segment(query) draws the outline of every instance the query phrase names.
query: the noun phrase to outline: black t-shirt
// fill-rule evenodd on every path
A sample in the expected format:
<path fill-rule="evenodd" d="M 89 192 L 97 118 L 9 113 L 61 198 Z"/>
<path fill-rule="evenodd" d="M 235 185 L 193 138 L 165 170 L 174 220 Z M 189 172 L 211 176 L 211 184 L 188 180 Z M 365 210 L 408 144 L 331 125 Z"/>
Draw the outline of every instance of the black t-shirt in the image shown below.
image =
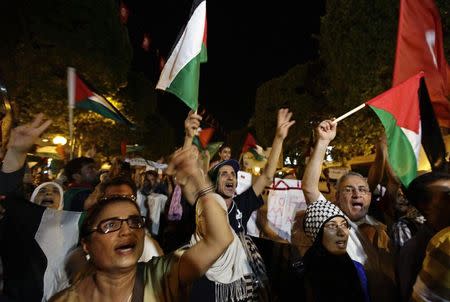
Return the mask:
<path fill-rule="evenodd" d="M 233 202 L 228 211 L 229 223 L 236 233 L 242 232 L 246 232 L 246 225 L 253 211 L 261 207 L 264 203 L 261 197 L 256 196 L 252 186 L 249 189 L 238 195 L 233 198 Z M 191 290 L 190 301 L 199 301 L 206 302 L 208 301 L 215 302 L 215 284 L 204 276 L 193 283 Z"/>
<path fill-rule="evenodd" d="M 43 279 L 47 265 L 47 259 L 45 255 L 34 237 L 39 227 L 42 215 L 46 208 L 21 199 L 9 198 L 1 202 L 3 206 L 6 210 L 4 218 L 0 220 L 0 257 L 2 258 L 4 274 L 4 294 L 14 301 L 32 301 L 41 302 L 44 288 Z"/>
<path fill-rule="evenodd" d="M 228 215 L 230 224 L 236 233 L 246 232 L 246 226 L 251 216 L 252 212 L 260 208 L 264 203 L 263 199 L 259 196 L 256 195 L 252 187 L 251 187 L 239 195 L 238 195 L 233 198 L 233 202 L 228 210 Z"/>

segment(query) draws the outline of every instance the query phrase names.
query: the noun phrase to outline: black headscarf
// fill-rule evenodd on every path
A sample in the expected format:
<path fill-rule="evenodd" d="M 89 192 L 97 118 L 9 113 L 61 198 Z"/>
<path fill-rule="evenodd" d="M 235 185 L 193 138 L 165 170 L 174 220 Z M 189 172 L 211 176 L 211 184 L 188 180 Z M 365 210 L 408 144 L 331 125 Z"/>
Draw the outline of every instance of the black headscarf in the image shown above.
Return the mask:
<path fill-rule="evenodd" d="M 307 301 L 365 301 L 365 298 L 362 287 L 355 265 L 347 253 L 340 255 L 335 255 L 328 252 L 322 243 L 323 233 L 323 224 L 314 243 L 308 250 L 303 257 L 305 289 Z"/>

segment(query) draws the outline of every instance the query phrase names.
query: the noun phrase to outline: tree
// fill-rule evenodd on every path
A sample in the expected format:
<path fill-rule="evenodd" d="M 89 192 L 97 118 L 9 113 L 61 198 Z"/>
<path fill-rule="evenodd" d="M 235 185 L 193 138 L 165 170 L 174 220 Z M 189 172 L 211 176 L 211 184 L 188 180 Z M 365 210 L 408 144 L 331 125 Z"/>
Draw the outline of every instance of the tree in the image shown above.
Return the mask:
<path fill-rule="evenodd" d="M 6 2 L 0 24 L 4 29 L 8 28 L 2 40 L 2 48 L 0 52 L 0 70 L 6 82 L 11 98 L 15 100 L 19 108 L 19 121 L 29 120 L 36 112 L 44 112 L 55 121 L 50 131 L 67 134 L 67 103 L 66 68 L 71 65 L 90 83 L 94 85 L 97 92 L 107 96 L 115 96 L 120 88 L 126 86 L 132 53 L 126 28 L 120 24 L 117 1 L 101 1 L 79 0 L 75 1 L 57 0 L 31 1 L 19 0 Z M 90 135 L 96 135 L 96 141 L 102 146 L 117 132 L 118 127 L 110 122 L 92 113 L 77 111 L 76 117 L 79 133 L 86 133 L 82 138 L 88 142 Z M 99 142 L 102 136 L 96 134 L 101 133 L 105 135 L 106 141 Z M 99 120 L 103 121 L 98 125 Z"/>

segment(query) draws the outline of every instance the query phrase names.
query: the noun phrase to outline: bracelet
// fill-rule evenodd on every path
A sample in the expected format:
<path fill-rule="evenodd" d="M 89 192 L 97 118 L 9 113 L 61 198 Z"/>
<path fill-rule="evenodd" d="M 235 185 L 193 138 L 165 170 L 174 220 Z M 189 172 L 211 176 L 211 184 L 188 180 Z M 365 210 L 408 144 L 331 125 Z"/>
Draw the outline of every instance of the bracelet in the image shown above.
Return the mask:
<path fill-rule="evenodd" d="M 195 202 L 197 202 L 199 198 L 200 198 L 210 193 L 215 192 L 215 187 L 214 185 L 210 185 L 200 190 L 196 193 L 196 197 Z"/>

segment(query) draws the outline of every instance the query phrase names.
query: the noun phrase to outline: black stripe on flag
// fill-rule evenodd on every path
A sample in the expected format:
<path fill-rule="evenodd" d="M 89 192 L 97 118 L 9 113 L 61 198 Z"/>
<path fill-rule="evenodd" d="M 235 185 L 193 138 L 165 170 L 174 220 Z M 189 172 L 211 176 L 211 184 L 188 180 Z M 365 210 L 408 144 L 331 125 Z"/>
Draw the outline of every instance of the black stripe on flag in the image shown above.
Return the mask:
<path fill-rule="evenodd" d="M 446 169 L 446 161 L 445 157 L 446 155 L 445 144 L 438 124 L 435 115 L 424 78 L 420 78 L 419 98 L 421 129 L 421 142 L 430 164 L 433 171 L 438 171 Z"/>

